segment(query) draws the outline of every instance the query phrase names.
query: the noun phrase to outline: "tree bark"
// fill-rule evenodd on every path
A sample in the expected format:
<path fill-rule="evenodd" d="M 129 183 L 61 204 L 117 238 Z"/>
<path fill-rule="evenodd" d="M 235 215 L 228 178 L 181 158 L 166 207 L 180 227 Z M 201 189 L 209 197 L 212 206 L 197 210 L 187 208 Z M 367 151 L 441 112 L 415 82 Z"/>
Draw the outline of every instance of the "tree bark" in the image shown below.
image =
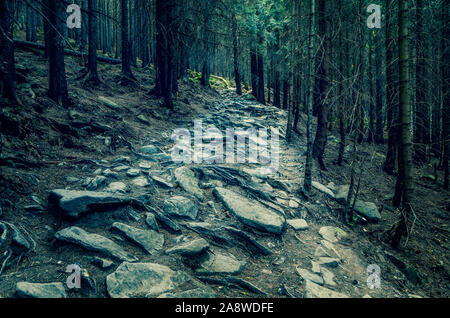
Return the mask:
<path fill-rule="evenodd" d="M 0 73 L 2 81 L 2 97 L 6 98 L 16 103 L 20 103 L 16 91 L 16 79 L 15 66 L 14 53 L 13 30 L 13 22 L 12 0 L 6 0 L 4 1 L 0 1 Z"/>
<path fill-rule="evenodd" d="M 326 31 L 325 9 L 326 10 L 325 0 L 319 0 L 319 18 L 318 22 L 319 36 L 322 40 L 322 43 L 320 47 L 319 55 L 323 57 L 320 61 L 317 75 L 318 93 L 318 99 L 316 99 L 317 119 L 317 128 L 313 148 L 313 157 L 317 159 L 319 165 L 322 170 L 327 170 L 324 161 L 324 153 L 327 140 L 328 131 L 327 127 L 328 107 L 326 104 L 326 97 L 328 90 L 327 65 L 329 56 L 328 53 L 329 38 Z"/>
<path fill-rule="evenodd" d="M 402 201 L 402 215 L 399 224 L 396 229 L 392 242 L 393 247 L 398 247 L 402 237 L 407 235 L 407 227 L 409 222 L 411 210 L 411 197 L 413 189 L 412 170 L 413 169 L 412 158 L 413 149 L 412 144 L 412 134 L 411 113 L 409 84 L 408 51 L 408 0 L 399 0 L 399 73 L 400 81 L 399 94 L 401 138 L 399 153 L 399 179 Z"/>
<path fill-rule="evenodd" d="M 128 6 L 129 0 L 121 0 L 121 12 L 122 32 L 121 30 L 122 38 L 122 85 L 129 85 L 130 81 L 134 81 L 135 79 L 132 73 L 131 66 L 131 50 L 129 40 L 129 23 L 128 18 L 129 12 L 129 8 Z"/>
<path fill-rule="evenodd" d="M 63 19 L 65 10 L 61 1 L 57 0 L 49 0 L 49 11 L 50 15 L 49 19 L 51 26 L 49 32 L 49 89 L 48 93 L 49 97 L 57 103 L 61 103 L 63 107 L 68 107 L 69 103 L 66 74 L 65 72 L 64 51 L 64 44 L 65 40 L 63 36 L 65 25 L 64 23 L 65 19 Z"/>

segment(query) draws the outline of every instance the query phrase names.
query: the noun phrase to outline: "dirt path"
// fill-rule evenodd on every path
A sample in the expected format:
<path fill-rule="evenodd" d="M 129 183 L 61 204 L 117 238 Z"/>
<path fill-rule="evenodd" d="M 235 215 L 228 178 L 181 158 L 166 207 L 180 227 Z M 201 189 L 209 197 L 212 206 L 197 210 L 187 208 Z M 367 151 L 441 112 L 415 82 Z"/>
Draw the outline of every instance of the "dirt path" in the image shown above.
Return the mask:
<path fill-rule="evenodd" d="M 391 279 L 385 280 L 382 271 L 380 288 L 369 289 L 367 282 L 377 285 L 377 276 L 371 275 L 378 265 L 367 271 L 369 264 L 385 264 L 385 257 L 369 242 L 363 242 L 350 231 L 340 228 L 339 222 L 330 216 L 328 200 L 336 195 L 336 186 L 317 185 L 312 201 L 304 201 L 297 194 L 302 181 L 305 144 L 297 142 L 288 146 L 284 140 L 286 115 L 284 111 L 235 96 L 231 91 L 224 91 L 221 98 L 206 105 L 207 110 L 195 119 L 202 121 L 204 129 L 213 125 L 225 136 L 226 129 L 278 128 L 280 132 L 279 169 L 268 169 L 267 165 L 246 163 L 232 164 L 206 163 L 182 165 L 172 162 L 171 152 L 174 142 L 170 140 L 173 131 L 160 131 L 158 140 L 143 140 L 143 145 L 133 145 L 127 155 L 110 159 L 98 158 L 86 162 L 81 169 L 91 175 L 86 179 L 80 178 L 75 169 L 66 178 L 64 189 L 52 189 L 49 204 L 37 202 L 36 206 L 54 213 L 54 228 L 41 227 L 33 235 L 4 221 L 2 232 L 10 237 L 2 247 L 2 259 L 8 266 L 0 280 L 0 288 L 5 298 L 17 295 L 39 296 L 141 297 L 261 297 L 409 297 Z M 66 285 L 66 266 L 77 263 L 82 269 L 81 289 L 69 289 Z M 8 261 L 25 255 L 34 249 L 34 255 L 18 268 Z M 193 133 L 194 124 L 190 118 L 181 118 L 177 125 Z M 401 274 L 390 266 L 389 277 Z M 38 236 L 36 247 L 31 239 Z M 31 284 L 15 284 L 24 280 Z M 38 283 L 55 283 L 48 285 L 35 285 Z M 203 139 L 204 146 L 212 143 Z M 243 153 L 238 151 L 237 156 L 242 157 Z"/>

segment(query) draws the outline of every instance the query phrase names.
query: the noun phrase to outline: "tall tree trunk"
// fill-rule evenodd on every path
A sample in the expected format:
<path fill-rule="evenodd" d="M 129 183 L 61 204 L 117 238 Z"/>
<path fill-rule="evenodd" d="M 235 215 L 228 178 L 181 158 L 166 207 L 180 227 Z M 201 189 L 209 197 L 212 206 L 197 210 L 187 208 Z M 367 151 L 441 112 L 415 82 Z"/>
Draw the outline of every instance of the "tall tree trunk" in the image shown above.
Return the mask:
<path fill-rule="evenodd" d="M 16 91 L 16 79 L 15 66 L 14 53 L 13 30 L 13 19 L 12 0 L 7 0 L 3 1 L 0 1 L 0 76 L 2 89 L 1 96 L 17 103 L 20 103 Z"/>
<path fill-rule="evenodd" d="M 156 32 L 157 30 L 156 49 L 157 78 L 155 90 L 158 96 L 164 98 L 164 106 L 173 110 L 174 108 L 173 98 L 177 87 L 173 84 L 176 79 L 176 71 L 174 46 L 173 21 L 173 12 L 176 8 L 176 0 L 156 0 Z"/>
<path fill-rule="evenodd" d="M 239 66 L 239 50 L 238 45 L 237 24 L 237 20 L 236 15 L 233 11 L 232 18 L 232 25 L 233 47 L 233 53 L 234 71 L 234 75 L 236 88 L 236 92 L 238 95 L 242 95 L 241 78 L 240 79 Z"/>
<path fill-rule="evenodd" d="M 407 228 L 409 221 L 411 209 L 411 197 L 413 189 L 412 171 L 413 167 L 412 160 L 412 154 L 413 152 L 411 130 L 412 131 L 411 117 L 410 94 L 409 88 L 408 49 L 408 0 L 399 0 L 399 68 L 400 86 L 399 90 L 400 120 L 401 139 L 399 147 L 399 176 L 402 201 L 402 213 L 399 224 L 396 229 L 392 242 L 393 247 L 398 247 L 402 237 L 407 235 Z"/>
<path fill-rule="evenodd" d="M 134 81 L 135 79 L 132 73 L 131 66 L 131 50 L 129 40 L 129 23 L 128 19 L 129 11 L 128 6 L 129 0 L 121 0 L 121 6 L 122 38 L 122 85 L 126 85 L 130 83 L 130 80 Z"/>
<path fill-rule="evenodd" d="M 258 70 L 257 72 L 258 67 L 257 56 L 255 44 L 252 44 L 252 46 L 250 50 L 251 77 L 252 93 L 254 97 L 258 100 L 259 98 L 259 91 L 260 93 L 258 86 Z"/>
<path fill-rule="evenodd" d="M 258 75 L 257 73 L 258 79 L 258 90 L 259 90 L 257 99 L 261 104 L 265 104 L 265 93 L 264 72 L 264 58 L 260 48 L 258 50 L 257 48 L 258 53 L 257 54 L 257 63 Z M 263 45 L 263 36 L 260 32 L 258 35 L 258 42 L 260 47 Z"/>
<path fill-rule="evenodd" d="M 88 30 L 89 26 L 87 20 L 88 22 L 88 14 L 84 11 L 88 11 L 88 0 L 81 0 L 82 18 L 82 27 L 80 31 L 80 46 L 79 48 L 80 52 L 85 52 L 88 39 Z"/>
<path fill-rule="evenodd" d="M 338 102 L 339 106 L 338 110 L 339 114 L 339 131 L 340 137 L 339 150 L 337 162 L 338 165 L 341 166 L 343 162 L 343 158 L 345 150 L 346 136 L 344 116 L 345 116 L 344 111 L 344 107 L 345 99 L 343 95 L 343 82 L 345 78 L 344 71 L 343 51 L 348 47 L 346 45 L 344 48 L 342 39 L 344 34 L 340 34 L 339 37 L 338 59 L 339 67 L 339 73 L 342 78 L 339 82 L 338 87 L 338 94 L 339 98 Z M 339 16 L 341 17 L 343 16 L 342 5 L 342 0 L 338 0 L 338 8 Z"/>
<path fill-rule="evenodd" d="M 327 141 L 328 129 L 327 130 L 328 107 L 326 104 L 326 98 L 328 90 L 327 65 L 329 57 L 328 53 L 329 37 L 326 30 L 326 7 L 325 0 L 319 0 L 319 18 L 318 22 L 319 36 L 322 40 L 319 55 L 323 57 L 320 61 L 317 75 L 318 81 L 318 98 L 316 107 L 317 111 L 317 128 L 313 148 L 313 157 L 317 159 L 319 165 L 322 170 L 327 170 L 324 161 L 324 152 Z"/>
<path fill-rule="evenodd" d="M 423 0 L 416 0 L 416 28 L 417 26 L 416 35 L 416 105 L 415 118 L 414 141 L 414 158 L 417 163 L 425 163 L 427 160 L 427 153 L 426 146 L 429 142 L 429 118 L 428 105 L 426 100 L 425 61 L 425 49 L 423 23 Z"/>
<path fill-rule="evenodd" d="M 88 0 L 89 20 L 89 41 L 88 64 L 88 71 L 87 80 L 94 85 L 98 85 L 100 82 L 97 65 L 97 26 L 96 28 L 97 22 L 97 0 Z"/>
<path fill-rule="evenodd" d="M 373 49 L 373 37 L 372 37 L 369 43 L 369 61 L 368 65 L 369 69 L 368 75 L 369 73 L 369 89 L 370 93 L 369 98 L 369 122 L 368 137 L 367 142 L 369 143 L 373 143 L 375 138 L 375 113 L 374 115 L 375 109 L 375 96 L 373 84 L 373 68 L 374 68 L 372 64 L 373 58 L 372 59 Z"/>
<path fill-rule="evenodd" d="M 394 74 L 396 65 L 394 59 L 393 53 L 394 41 L 392 34 L 392 20 L 393 0 L 386 0 L 386 38 L 385 36 L 386 46 L 386 95 L 388 118 L 388 134 L 389 132 L 386 159 L 382 169 L 387 173 L 393 175 L 394 173 L 395 165 L 397 154 L 397 134 L 398 130 L 397 119 L 397 109 L 396 86 Z"/>
<path fill-rule="evenodd" d="M 382 89 L 382 85 L 381 74 L 382 76 L 381 67 L 381 45 L 379 40 L 380 39 L 380 32 L 376 32 L 374 37 L 375 43 L 374 42 L 375 48 L 375 59 L 376 57 L 375 66 L 375 74 L 376 90 L 375 94 L 376 104 L 376 120 L 375 143 L 378 144 L 384 144 L 383 123 L 383 112 Z"/>
<path fill-rule="evenodd" d="M 449 163 L 448 163 L 450 155 L 450 95 L 449 91 L 450 81 L 450 41 L 448 37 L 450 33 L 449 16 L 450 0 L 443 0 L 441 5 L 442 19 L 442 26 L 443 24 L 441 39 L 441 50 L 442 54 L 441 59 L 442 85 L 443 109 L 443 113 L 442 136 L 444 152 L 443 160 L 444 176 L 444 188 L 449 189 Z"/>
<path fill-rule="evenodd" d="M 304 188 L 306 192 L 310 192 L 312 187 L 312 146 L 313 148 L 312 139 L 312 128 L 313 110 L 314 88 L 314 65 L 315 61 L 314 52 L 315 10 L 315 0 L 310 0 L 310 8 L 311 6 L 310 19 L 309 46 L 308 51 L 308 93 L 307 116 L 307 153 L 305 165 L 305 169 Z"/>
<path fill-rule="evenodd" d="M 51 25 L 49 35 L 49 92 L 48 90 L 49 97 L 57 103 L 61 103 L 65 107 L 69 107 L 69 101 L 65 69 L 64 54 L 64 44 L 65 40 L 63 35 L 65 26 L 63 17 L 65 10 L 61 1 L 57 0 L 49 0 L 49 9 L 50 15 L 49 20 Z"/>

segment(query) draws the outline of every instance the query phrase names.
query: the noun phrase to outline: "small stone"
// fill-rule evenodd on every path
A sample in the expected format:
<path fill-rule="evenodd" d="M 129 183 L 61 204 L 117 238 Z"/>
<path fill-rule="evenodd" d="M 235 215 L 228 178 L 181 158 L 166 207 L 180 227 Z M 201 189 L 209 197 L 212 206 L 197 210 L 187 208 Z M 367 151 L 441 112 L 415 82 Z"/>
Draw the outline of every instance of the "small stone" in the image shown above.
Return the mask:
<path fill-rule="evenodd" d="M 151 169 L 153 164 L 151 162 L 147 161 L 142 161 L 138 163 L 139 168 L 147 170 Z"/>
<path fill-rule="evenodd" d="M 72 177 L 68 176 L 70 177 L 66 177 L 66 181 L 70 183 L 74 183 L 79 181 L 79 178 Z"/>
<path fill-rule="evenodd" d="M 113 182 L 109 184 L 109 185 L 105 190 L 105 191 L 110 192 L 116 192 L 125 193 L 127 190 L 127 186 L 125 183 L 121 182 Z"/>
<path fill-rule="evenodd" d="M 239 274 L 242 270 L 246 263 L 247 262 L 237 260 L 234 256 L 228 256 L 216 253 L 216 254 L 209 253 L 207 259 L 204 260 L 195 271 L 197 274 L 210 275 L 220 275 L 224 274 L 235 275 Z"/>
<path fill-rule="evenodd" d="M 100 186 L 106 181 L 106 177 L 102 176 L 97 176 L 92 179 L 91 178 L 87 185 L 87 189 L 92 191 L 97 189 Z"/>
<path fill-rule="evenodd" d="M 338 285 L 334 282 L 334 278 L 335 276 L 332 272 L 325 268 L 321 268 L 321 271 L 323 279 L 325 283 L 325 285 L 332 286 L 336 286 Z"/>
<path fill-rule="evenodd" d="M 312 273 L 309 271 L 308 270 L 297 267 L 296 270 L 299 275 L 305 280 L 308 280 L 313 282 L 317 284 L 322 286 L 324 283 L 323 279 L 319 275 Z"/>
<path fill-rule="evenodd" d="M 140 170 L 138 169 L 132 169 L 134 168 L 130 169 L 126 172 L 126 175 L 129 177 L 136 177 L 140 175 Z"/>
<path fill-rule="evenodd" d="M 170 292 L 182 285 L 188 283 L 191 279 L 186 273 L 179 271 L 174 271 L 168 267 L 163 265 L 152 263 L 130 263 L 124 262 L 112 273 L 106 277 L 106 286 L 109 296 L 113 298 L 153 298 L 167 292 Z"/>
<path fill-rule="evenodd" d="M 156 176 L 151 176 L 152 180 L 156 182 L 155 183 L 159 185 L 169 189 L 173 189 L 174 187 L 175 186 L 171 183 L 166 181 L 164 178 Z"/>
<path fill-rule="evenodd" d="M 195 220 L 197 216 L 198 210 L 197 206 L 189 199 L 181 196 L 175 196 L 168 199 L 164 201 L 164 210 L 166 213 L 180 217 L 185 217 L 190 219 Z"/>
<path fill-rule="evenodd" d="M 321 272 L 321 268 L 320 266 L 317 262 L 311 261 L 312 268 L 312 272 L 318 274 L 322 273 Z"/>
<path fill-rule="evenodd" d="M 151 255 L 154 254 L 162 249 L 164 244 L 164 235 L 155 231 L 149 229 L 147 230 L 143 230 L 136 228 L 130 226 L 123 223 L 118 222 L 114 222 L 111 229 L 118 231 L 123 234 L 131 241 L 136 244 L 140 246 L 145 250 Z"/>
<path fill-rule="evenodd" d="M 307 223 L 304 219 L 290 219 L 292 220 L 287 220 L 287 223 L 291 226 L 297 231 L 301 231 L 309 229 L 309 227 Z"/>
<path fill-rule="evenodd" d="M 201 239 L 194 240 L 185 244 L 179 245 L 167 250 L 165 254 L 179 254 L 185 257 L 189 257 L 201 254 L 205 252 L 205 251 L 209 249 L 209 244 L 205 239 L 199 238 Z"/>
<path fill-rule="evenodd" d="M 103 174 L 105 177 L 119 179 L 119 174 L 116 172 L 112 171 L 109 169 L 105 169 L 103 172 Z"/>
<path fill-rule="evenodd" d="M 314 256 L 319 257 L 329 257 L 330 255 L 320 246 L 318 247 L 317 247 L 315 251 Z"/>
<path fill-rule="evenodd" d="M 174 175 L 176 180 L 182 189 L 191 194 L 201 201 L 203 201 L 203 192 L 200 188 L 198 182 L 198 180 L 195 175 L 193 171 L 187 167 L 178 167 L 174 172 Z"/>
<path fill-rule="evenodd" d="M 121 172 L 126 171 L 130 169 L 130 167 L 125 165 L 120 165 L 118 166 L 113 168 L 113 170 L 117 172 Z"/>
<path fill-rule="evenodd" d="M 140 151 L 141 153 L 150 154 L 150 155 L 153 154 L 161 153 L 161 150 L 156 146 L 152 145 L 148 145 L 140 148 Z"/>
<path fill-rule="evenodd" d="M 140 177 L 138 177 L 132 180 L 132 183 L 136 185 L 137 186 L 142 187 L 146 187 L 150 185 L 146 177 L 142 176 Z"/>
<path fill-rule="evenodd" d="M 280 256 L 278 257 L 277 257 L 273 263 L 273 265 L 277 266 L 281 266 L 283 263 L 284 265 L 284 263 L 286 259 L 284 256 Z"/>
<path fill-rule="evenodd" d="M 325 226 L 320 228 L 319 233 L 324 239 L 332 243 L 336 243 L 337 242 L 342 238 L 347 236 L 347 233 L 341 229 L 337 227 L 329 226 Z"/>
<path fill-rule="evenodd" d="M 291 208 L 295 208 L 293 209 L 299 208 L 300 205 L 299 205 L 297 201 L 291 199 L 289 202 L 289 207 Z"/>
<path fill-rule="evenodd" d="M 145 221 L 147 225 L 148 225 L 150 229 L 157 231 L 159 231 L 159 227 L 157 222 L 156 219 L 155 215 L 151 213 L 146 213 L 146 221 Z"/>
<path fill-rule="evenodd" d="M 99 252 L 123 261 L 136 261 L 137 259 L 133 256 L 129 255 L 118 245 L 111 240 L 107 238 L 97 234 L 87 232 L 79 227 L 73 226 L 58 231 L 55 235 L 55 238 L 59 240 L 79 245 L 85 249 L 94 251 Z"/>
<path fill-rule="evenodd" d="M 145 124 L 150 125 L 150 123 L 148 119 L 143 115 L 142 114 L 138 116 L 137 115 L 137 119 L 144 123 Z"/>

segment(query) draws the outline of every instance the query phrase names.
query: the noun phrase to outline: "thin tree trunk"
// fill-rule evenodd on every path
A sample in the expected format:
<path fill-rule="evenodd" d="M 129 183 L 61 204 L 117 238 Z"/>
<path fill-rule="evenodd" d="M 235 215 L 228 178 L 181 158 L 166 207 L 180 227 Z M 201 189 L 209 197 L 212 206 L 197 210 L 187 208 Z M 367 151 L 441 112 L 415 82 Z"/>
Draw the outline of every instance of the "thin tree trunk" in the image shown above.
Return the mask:
<path fill-rule="evenodd" d="M 13 30 L 13 22 L 12 0 L 7 0 L 5 1 L 0 1 L 0 76 L 2 87 L 1 96 L 15 102 L 20 104 L 16 91 L 16 79 L 15 66 L 14 53 Z"/>
<path fill-rule="evenodd" d="M 129 39 L 129 24 L 128 17 L 129 11 L 128 6 L 129 0 L 121 0 L 121 9 L 122 13 L 121 17 L 122 27 L 122 71 L 123 78 L 122 81 L 122 85 L 126 85 L 131 81 L 135 80 L 131 70 L 131 53 Z"/>
<path fill-rule="evenodd" d="M 413 151 L 411 133 L 412 129 L 411 118 L 410 93 L 408 86 L 409 80 L 408 58 L 409 60 L 408 49 L 408 0 L 399 0 L 399 54 L 400 98 L 400 115 L 401 139 L 399 152 L 400 170 L 399 177 L 401 185 L 402 199 L 402 215 L 399 224 L 396 229 L 392 242 L 393 247 L 398 247 L 402 237 L 408 235 L 407 227 L 409 222 L 411 210 L 411 197 L 413 189 L 412 171 L 413 167 L 412 160 L 412 155 Z"/>
<path fill-rule="evenodd" d="M 310 192 L 312 187 L 312 146 L 313 148 L 312 139 L 312 129 L 314 89 L 314 63 L 315 59 L 314 54 L 314 35 L 315 25 L 315 0 L 310 0 L 311 11 L 310 14 L 310 24 L 309 41 L 308 58 L 309 62 L 308 73 L 308 95 L 307 118 L 307 153 L 305 165 L 305 169 L 304 188 L 306 192 Z"/>

